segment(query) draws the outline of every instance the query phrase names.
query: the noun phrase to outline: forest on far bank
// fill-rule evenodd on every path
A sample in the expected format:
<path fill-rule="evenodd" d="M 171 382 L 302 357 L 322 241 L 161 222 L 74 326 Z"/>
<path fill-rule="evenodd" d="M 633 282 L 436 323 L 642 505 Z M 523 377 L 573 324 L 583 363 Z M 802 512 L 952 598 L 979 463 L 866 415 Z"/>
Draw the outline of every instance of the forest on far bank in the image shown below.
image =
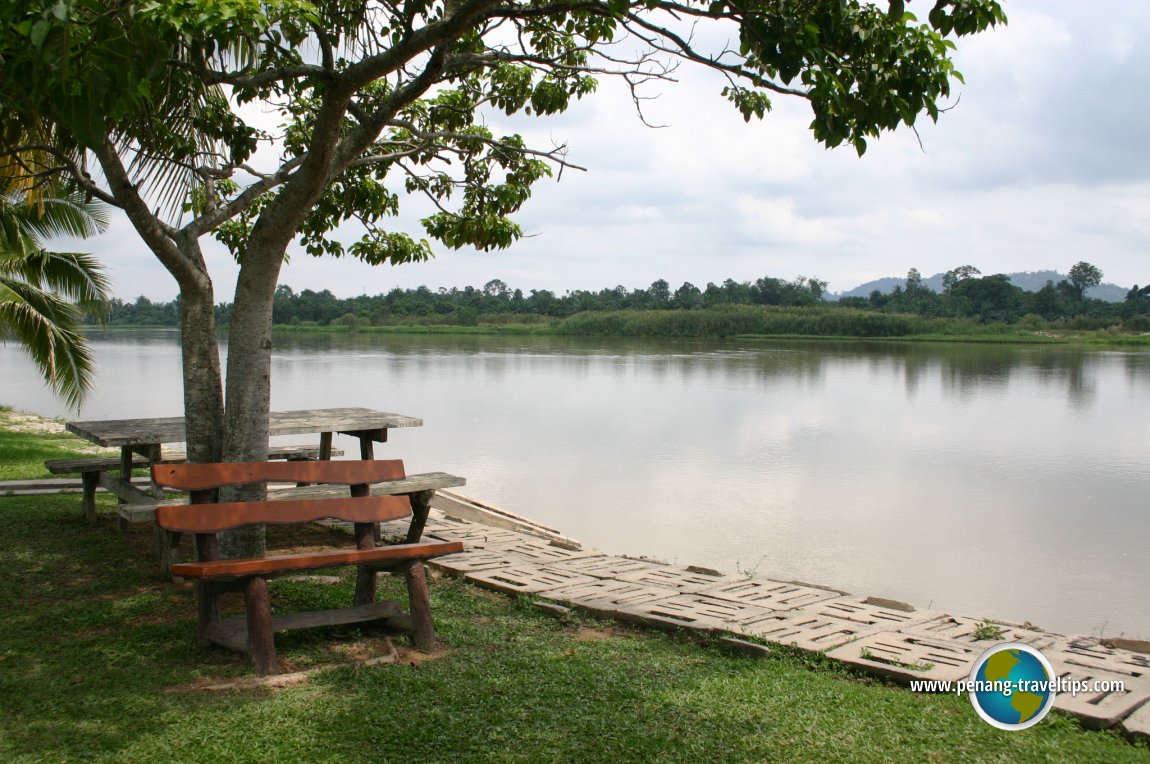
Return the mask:
<path fill-rule="evenodd" d="M 1102 271 L 1082 261 L 1071 268 L 1066 279 L 1048 281 L 1039 291 L 1027 291 L 1011 283 L 1007 274 L 983 275 L 973 266 L 961 266 L 945 273 L 941 293 L 926 287 L 917 269 L 910 270 L 905 282 L 886 294 L 875 290 L 868 296 L 828 300 L 825 281 L 801 276 L 791 280 L 766 276 L 753 282 L 710 282 L 702 289 L 688 282 L 674 289 L 662 278 L 645 288 L 612 287 L 597 291 L 573 290 L 560 295 L 545 289 L 512 289 L 502 280 L 492 279 L 481 287 L 393 289 L 386 293 L 340 298 L 328 291 L 296 290 L 281 284 L 275 294 L 273 324 L 302 327 L 346 326 L 350 328 L 417 325 L 477 326 L 483 324 L 551 324 L 583 314 L 654 311 L 700 312 L 737 306 L 770 306 L 786 308 L 818 308 L 819 313 L 843 311 L 841 318 L 858 315 L 860 336 L 874 336 L 878 326 L 889 327 L 878 333 L 888 336 L 906 333 L 895 329 L 896 324 L 868 319 L 867 314 L 914 316 L 924 319 L 962 319 L 966 325 L 995 324 L 1024 328 L 1119 329 L 1141 332 L 1150 331 L 1150 286 L 1131 289 L 1121 303 L 1087 297 L 1087 290 L 1101 282 Z M 141 296 L 134 302 L 113 300 L 108 323 L 114 326 L 177 326 L 180 302 L 155 302 Z M 590 333 L 611 332 L 602 321 L 565 322 L 569 332 L 580 326 Z M 219 323 L 228 324 L 231 304 L 216 306 Z M 849 323 L 839 320 L 835 334 L 851 334 Z M 713 326 L 722 335 L 724 322 L 704 321 L 701 326 Z M 709 333 L 700 328 L 690 334 Z"/>

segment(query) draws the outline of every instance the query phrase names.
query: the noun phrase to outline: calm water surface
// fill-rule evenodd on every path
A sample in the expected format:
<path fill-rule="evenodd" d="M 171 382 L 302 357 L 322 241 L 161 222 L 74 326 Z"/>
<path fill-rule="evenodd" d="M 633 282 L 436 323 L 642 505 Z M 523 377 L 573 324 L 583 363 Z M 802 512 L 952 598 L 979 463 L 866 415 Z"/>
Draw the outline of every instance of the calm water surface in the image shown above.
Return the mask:
<path fill-rule="evenodd" d="M 404 458 L 410 471 L 444 470 L 467 477 L 466 493 L 544 522 L 606 553 L 628 553 L 889 597 L 965 615 L 1031 622 L 1056 631 L 1150 637 L 1150 568 L 1145 545 L 1150 536 L 1150 352 L 1086 351 L 1067 347 L 774 342 L 642 342 L 532 338 L 297 335 L 277 337 L 272 405 L 277 409 L 365 406 L 422 417 L 424 428 L 395 431 L 384 452 Z M 173 415 L 181 411 L 179 352 L 175 332 L 105 332 L 93 337 L 101 374 L 83 419 Z M 18 347 L 0 344 L 0 403 L 52 415 L 73 416 L 47 393 Z"/>

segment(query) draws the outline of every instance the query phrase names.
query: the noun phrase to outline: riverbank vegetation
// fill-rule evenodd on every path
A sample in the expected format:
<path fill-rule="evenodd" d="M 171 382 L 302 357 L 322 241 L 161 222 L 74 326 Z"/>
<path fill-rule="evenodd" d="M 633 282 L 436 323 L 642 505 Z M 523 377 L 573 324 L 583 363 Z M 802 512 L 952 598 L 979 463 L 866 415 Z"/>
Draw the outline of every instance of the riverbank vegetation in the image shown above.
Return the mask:
<path fill-rule="evenodd" d="M 542 614 L 530 601 L 486 592 L 458 579 L 443 577 L 431 587 L 441 647 L 427 657 L 400 649 L 398 663 L 356 668 L 352 659 L 387 651 L 381 634 L 321 630 L 280 638 L 281 656 L 296 669 L 320 669 L 295 686 L 210 690 L 252 675 L 241 656 L 194 643 L 195 604 L 191 591 L 156 575 L 150 530 L 142 525 L 118 534 L 110 518 L 114 500 L 101 496 L 103 524 L 85 526 L 76 495 L 3 497 L 0 595 L 0 690 L 6 709 L 0 717 L 0 757 L 6 761 L 352 761 L 401 758 L 419 761 L 533 762 L 542 761 L 926 761 L 971 760 L 1148 762 L 1150 749 L 1111 732 L 1088 731 L 1057 713 L 1028 731 L 1007 736 L 979 720 L 964 697 L 918 695 L 853 674 L 824 658 L 777 648 L 763 660 L 744 657 L 712 642 L 576 617 L 561 621 Z M 0 410 L 0 458 L 13 478 L 43 475 L 42 459 L 68 455 L 68 437 L 15 433 Z M 283 608 L 335 606 L 350 597 L 354 582 L 345 575 L 338 583 L 278 580 L 273 585 L 274 603 Z M 383 577 L 384 596 L 399 597 L 403 582 Z M 322 543 L 322 531 L 297 543 Z"/>
<path fill-rule="evenodd" d="M 867 297 L 827 298 L 825 282 L 803 276 L 789 281 L 771 277 L 739 283 L 729 279 L 701 290 L 688 282 L 674 290 L 662 279 L 644 289 L 619 286 L 594 292 L 575 290 L 561 296 L 543 288 L 525 293 L 495 278 L 481 288 L 445 289 L 394 289 L 383 295 L 337 298 L 329 291 L 295 290 L 280 284 L 275 295 L 273 322 L 278 329 L 329 331 L 533 333 L 651 337 L 727 337 L 739 335 L 1051 341 L 1062 339 L 1150 344 L 1143 335 L 1150 333 L 1150 287 L 1131 289 L 1123 302 L 1111 302 L 1087 297 L 1087 290 L 1101 281 L 1101 271 L 1086 262 L 1071 267 L 1070 276 L 1031 293 L 1013 285 L 1005 274 L 981 277 L 973 266 L 963 266 L 944 274 L 942 293 L 927 288 L 914 268 L 905 282 L 888 293 L 874 291 Z M 134 303 L 114 301 L 111 322 L 119 326 L 176 325 L 179 303 L 154 303 L 142 297 Z M 217 307 L 219 322 L 226 325 L 232 306 Z"/>

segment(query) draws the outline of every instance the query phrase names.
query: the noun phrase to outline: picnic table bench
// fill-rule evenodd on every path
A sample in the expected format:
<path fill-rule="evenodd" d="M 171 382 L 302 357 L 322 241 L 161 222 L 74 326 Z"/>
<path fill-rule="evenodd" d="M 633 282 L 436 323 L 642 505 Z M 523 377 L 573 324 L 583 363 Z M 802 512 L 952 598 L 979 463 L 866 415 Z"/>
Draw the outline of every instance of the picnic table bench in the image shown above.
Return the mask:
<path fill-rule="evenodd" d="M 374 536 L 379 523 L 412 515 L 412 502 L 405 492 L 411 483 L 397 487 L 408 479 L 401 460 L 275 462 L 153 465 L 152 478 L 161 487 L 190 491 L 276 481 L 320 483 L 300 490 L 289 500 L 213 504 L 162 502 L 154 508 L 156 525 L 168 532 L 195 534 L 197 561 L 172 565 L 173 574 L 196 580 L 199 639 L 250 654 L 258 674 L 265 675 L 279 671 L 273 634 L 285 630 L 328 625 L 375 622 L 409 629 L 419 650 L 429 650 L 435 637 L 423 560 L 463 551 L 462 542 L 409 542 L 379 547 Z M 245 525 L 304 523 L 330 517 L 354 524 L 355 547 L 292 554 L 275 553 L 257 559 L 219 560 L 217 533 Z M 266 579 L 282 574 L 343 565 L 358 566 L 355 596 L 351 607 L 318 612 L 272 615 Z M 398 568 L 405 574 L 410 614 L 405 616 L 397 602 L 376 602 L 376 573 Z M 219 612 L 218 594 L 238 589 L 244 593 L 245 615 L 224 619 Z"/>
<path fill-rule="evenodd" d="M 126 479 L 122 475 L 116 476 L 112 473 L 124 467 L 123 457 L 109 457 L 91 456 L 76 458 L 45 461 L 45 467 L 53 475 L 80 474 L 82 482 L 82 508 L 86 520 L 90 523 L 96 522 L 95 494 L 100 487 L 116 494 L 120 498 L 135 499 L 145 490 L 131 480 L 133 491 L 129 494 L 122 489 Z M 320 458 L 321 450 L 319 446 L 297 445 L 269 447 L 268 460 L 314 460 Z M 182 450 L 165 450 L 156 461 L 137 454 L 132 454 L 129 470 L 149 467 L 153 464 L 181 463 L 187 461 L 186 452 Z M 340 449 L 329 449 L 328 456 L 341 456 L 344 452 Z"/>

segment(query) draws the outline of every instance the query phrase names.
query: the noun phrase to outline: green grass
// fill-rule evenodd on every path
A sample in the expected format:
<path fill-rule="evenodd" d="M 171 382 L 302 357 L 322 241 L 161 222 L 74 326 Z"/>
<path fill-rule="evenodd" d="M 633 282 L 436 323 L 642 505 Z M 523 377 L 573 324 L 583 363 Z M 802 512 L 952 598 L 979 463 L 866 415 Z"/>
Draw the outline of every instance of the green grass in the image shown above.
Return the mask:
<path fill-rule="evenodd" d="M 69 433 L 49 434 L 30 432 L 17 432 L 6 426 L 12 410 L 0 405 L 0 480 L 45 478 L 51 476 L 44 466 L 45 460 L 73 458 L 85 452 L 86 443 Z"/>
<path fill-rule="evenodd" d="M 241 656 L 195 645 L 192 591 L 164 581 L 156 573 L 148 528 L 116 533 L 110 519 L 111 501 L 101 497 L 102 523 L 92 529 L 83 524 L 76 495 L 0 499 L 0 699 L 0 761 L 503 762 L 1021 761 L 1150 762 L 1150 748 L 1128 743 L 1113 732 L 1087 732 L 1067 718 L 1052 716 L 1024 733 L 1003 733 L 981 722 L 963 697 L 918 695 L 852 674 L 821 656 L 779 648 L 767 659 L 752 659 L 675 635 L 584 620 L 560 621 L 541 614 L 526 600 L 488 593 L 457 579 L 435 576 L 430 589 L 442 649 L 429 659 L 353 670 L 339 649 L 373 638 L 350 630 L 323 630 L 278 637 L 281 658 L 294 668 L 335 665 L 300 687 L 208 693 L 194 689 L 209 682 L 252 675 Z M 277 609 L 332 607 L 351 600 L 350 570 L 343 569 L 341 585 L 274 581 L 273 596 Z M 399 597 L 402 582 L 384 576 L 383 596 Z M 0 429 L 0 444 L 12 437 Z"/>

